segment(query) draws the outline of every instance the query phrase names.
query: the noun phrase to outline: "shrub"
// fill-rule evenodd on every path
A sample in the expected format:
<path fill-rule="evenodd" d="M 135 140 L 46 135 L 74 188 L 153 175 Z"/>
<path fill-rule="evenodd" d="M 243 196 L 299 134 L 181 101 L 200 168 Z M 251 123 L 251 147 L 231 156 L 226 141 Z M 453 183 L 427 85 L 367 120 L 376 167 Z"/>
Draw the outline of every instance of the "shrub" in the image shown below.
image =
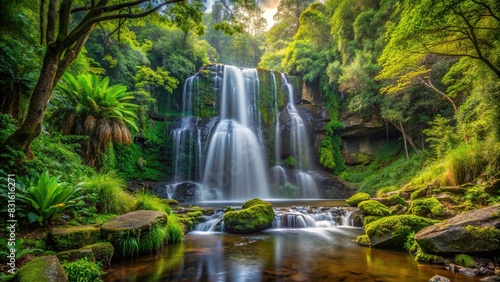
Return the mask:
<path fill-rule="evenodd" d="M 466 267 L 471 267 L 475 265 L 475 262 L 473 258 L 468 255 L 464 254 L 457 254 L 454 258 L 455 263 L 456 263 L 459 265 Z"/>
<path fill-rule="evenodd" d="M 74 204 L 76 200 L 81 199 L 77 196 L 82 188 L 69 186 L 66 182 L 59 183 L 59 176 L 51 178 L 46 170 L 39 178 L 35 186 L 32 182 L 27 189 L 21 192 L 21 196 L 18 197 L 20 202 L 22 202 L 29 213 L 27 215 L 30 223 L 37 221 L 43 224 L 47 223 L 52 217 Z"/>
<path fill-rule="evenodd" d="M 371 198 L 371 196 L 367 193 L 361 192 L 359 192 L 355 194 L 345 201 L 350 206 L 357 207 L 359 203 L 363 201 L 370 200 Z"/>
<path fill-rule="evenodd" d="M 67 275 L 70 282 L 97 282 L 102 281 L 101 276 L 103 272 L 99 263 L 91 262 L 85 257 L 73 262 L 63 262 L 63 267 L 65 270 Z"/>
<path fill-rule="evenodd" d="M 133 201 L 133 197 L 124 190 L 126 187 L 126 182 L 116 174 L 113 170 L 109 172 L 99 174 L 94 177 L 87 179 L 83 185 L 83 189 L 91 203 L 95 205 L 99 213 L 116 214 L 122 214 L 132 210 Z"/>
<path fill-rule="evenodd" d="M 474 144 L 463 144 L 452 150 L 447 154 L 445 163 L 446 171 L 443 177 L 448 185 L 458 185 L 470 182 L 477 178 L 485 169 L 487 165 L 483 150 L 484 150 L 482 144 L 478 143 Z"/>

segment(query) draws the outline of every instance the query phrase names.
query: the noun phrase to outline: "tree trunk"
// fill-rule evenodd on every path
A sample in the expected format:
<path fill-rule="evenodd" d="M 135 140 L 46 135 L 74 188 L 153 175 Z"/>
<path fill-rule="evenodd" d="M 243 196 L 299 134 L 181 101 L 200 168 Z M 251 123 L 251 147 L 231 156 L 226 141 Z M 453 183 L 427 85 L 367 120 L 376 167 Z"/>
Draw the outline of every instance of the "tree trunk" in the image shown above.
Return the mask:
<path fill-rule="evenodd" d="M 420 155 L 421 153 L 421 152 L 413 141 L 411 137 L 405 133 L 403 128 L 402 128 L 397 124 L 395 122 L 389 121 L 395 128 L 403 134 L 407 141 L 410 145 L 415 151 L 416 153 Z"/>
<path fill-rule="evenodd" d="M 408 146 L 407 145 L 406 134 L 404 132 L 404 128 L 401 122 L 399 122 L 399 124 L 401 128 L 404 141 L 404 144 L 406 156 L 407 160 L 409 160 Z"/>
<path fill-rule="evenodd" d="M 33 140 L 40 134 L 42 126 L 43 119 L 46 111 L 46 107 L 50 99 L 54 86 L 54 82 L 61 54 L 56 45 L 52 44 L 47 47 L 39 78 L 31 95 L 28 113 L 22 125 L 6 140 L 5 144 L 14 149 L 23 151 L 29 158 L 30 145 Z"/>

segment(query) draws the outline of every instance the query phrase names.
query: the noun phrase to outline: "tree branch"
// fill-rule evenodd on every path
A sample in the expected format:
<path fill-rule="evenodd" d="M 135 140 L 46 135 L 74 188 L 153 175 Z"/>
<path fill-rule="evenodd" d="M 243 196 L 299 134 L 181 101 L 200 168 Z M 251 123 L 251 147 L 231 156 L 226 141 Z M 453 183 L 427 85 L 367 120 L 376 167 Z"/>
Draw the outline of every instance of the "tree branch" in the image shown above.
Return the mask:
<path fill-rule="evenodd" d="M 63 38 L 67 35 L 69 26 L 69 23 L 71 11 L 72 0 L 63 0 L 60 6 L 59 19 L 58 39 L 59 38 Z"/>
<path fill-rule="evenodd" d="M 44 37 L 45 27 L 44 29 L 45 23 L 45 0 L 41 0 L 40 2 L 39 11 L 39 24 L 40 30 L 39 28 L 40 36 L 40 45 L 43 46 L 44 41 Z"/>
<path fill-rule="evenodd" d="M 100 16 L 102 14 L 97 12 L 93 13 L 99 16 L 90 18 L 85 17 L 82 21 L 68 36 L 64 43 L 64 46 L 68 47 L 72 45 L 80 36 L 86 32 L 89 27 L 100 22 L 116 19 L 126 19 L 139 18 L 144 17 L 157 11 L 164 6 L 170 4 L 178 2 L 185 1 L 186 0 L 169 0 L 159 4 L 155 7 L 142 13 L 134 14 L 116 14 L 112 15 Z M 98 11 L 102 10 L 102 7 L 97 8 Z M 101 0 L 102 3 L 107 0 Z M 88 13 L 91 14 L 92 10 Z M 139 2 L 138 0 L 134 2 Z"/>
<path fill-rule="evenodd" d="M 48 8 L 47 23 L 46 39 L 46 43 L 47 45 L 53 42 L 55 34 L 55 30 L 57 14 L 57 0 L 50 0 Z"/>
<path fill-rule="evenodd" d="M 500 22 L 500 17 L 496 15 L 495 14 L 489 5 L 486 4 L 482 2 L 480 2 L 476 0 L 470 0 L 473 2 L 484 7 L 489 11 L 490 15 L 491 16 L 499 22 Z"/>
<path fill-rule="evenodd" d="M 443 92 L 436 88 L 432 83 L 429 77 L 427 77 L 427 81 L 420 77 L 419 76 L 418 81 L 422 84 L 430 88 L 448 100 L 452 105 L 454 109 L 455 114 L 458 116 L 458 109 L 456 105 L 452 99 L 447 95 Z"/>

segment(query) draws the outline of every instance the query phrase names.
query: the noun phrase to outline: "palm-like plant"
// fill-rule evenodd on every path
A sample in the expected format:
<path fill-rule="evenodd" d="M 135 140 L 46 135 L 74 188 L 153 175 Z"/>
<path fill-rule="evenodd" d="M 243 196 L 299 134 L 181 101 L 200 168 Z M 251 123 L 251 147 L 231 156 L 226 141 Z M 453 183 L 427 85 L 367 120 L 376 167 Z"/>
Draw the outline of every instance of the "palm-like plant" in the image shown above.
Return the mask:
<path fill-rule="evenodd" d="M 38 221 L 42 224 L 47 223 L 51 218 L 65 209 L 73 205 L 78 200 L 83 198 L 78 196 L 81 190 L 79 186 L 73 187 L 67 185 L 69 184 L 65 182 L 59 183 L 59 176 L 51 178 L 46 170 L 40 177 L 36 183 L 31 183 L 28 188 L 22 191 L 19 197 L 20 202 L 29 213 L 27 214 L 30 223 Z"/>
<path fill-rule="evenodd" d="M 126 86 L 117 84 L 109 87 L 109 78 L 107 77 L 101 80 L 99 76 L 90 74 L 75 77 L 69 73 L 66 73 L 58 87 L 65 100 L 61 105 L 52 115 L 51 119 L 56 127 L 60 128 L 63 134 L 68 134 L 85 135 L 90 137 L 83 144 L 83 155 L 87 164 L 96 167 L 96 162 L 100 155 L 107 150 L 110 142 L 130 144 L 132 140 L 129 128 L 137 131 L 137 116 L 136 111 L 139 106 L 130 102 L 134 97 L 131 92 L 127 92 Z"/>

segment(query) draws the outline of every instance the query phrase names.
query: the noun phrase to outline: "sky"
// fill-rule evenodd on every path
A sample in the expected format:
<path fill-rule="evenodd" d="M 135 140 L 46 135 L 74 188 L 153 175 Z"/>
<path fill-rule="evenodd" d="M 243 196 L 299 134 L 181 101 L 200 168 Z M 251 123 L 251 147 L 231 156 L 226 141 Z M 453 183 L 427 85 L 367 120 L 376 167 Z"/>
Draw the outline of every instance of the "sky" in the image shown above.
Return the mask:
<path fill-rule="evenodd" d="M 277 9 L 280 0 L 259 0 L 259 4 L 263 10 L 264 12 L 263 16 L 266 18 L 268 24 L 267 29 L 269 29 L 273 26 L 274 22 L 273 17 L 277 11 Z M 207 5 L 206 3 L 207 8 L 206 12 L 210 12 L 213 4 L 214 0 L 207 0 Z"/>

